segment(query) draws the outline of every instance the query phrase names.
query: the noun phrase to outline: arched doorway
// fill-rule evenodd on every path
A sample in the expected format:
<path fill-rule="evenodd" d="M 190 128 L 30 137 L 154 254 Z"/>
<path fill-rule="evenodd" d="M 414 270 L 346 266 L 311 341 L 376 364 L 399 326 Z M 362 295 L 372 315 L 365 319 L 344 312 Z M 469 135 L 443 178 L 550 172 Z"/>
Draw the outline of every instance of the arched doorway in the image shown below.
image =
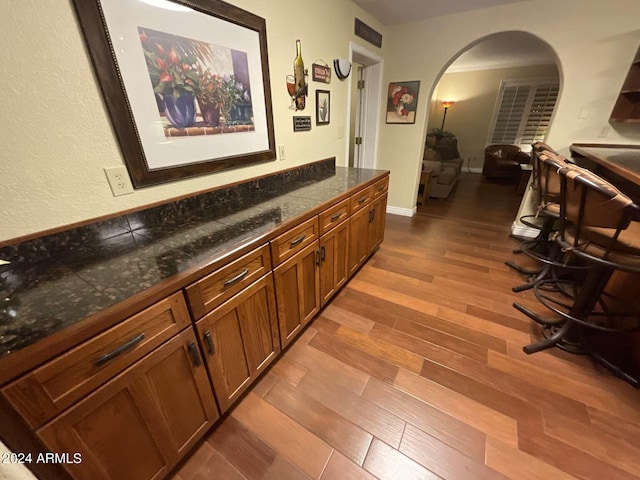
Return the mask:
<path fill-rule="evenodd" d="M 527 152 L 532 141 L 545 139 L 553 118 L 554 108 L 560 96 L 562 84 L 562 73 L 556 53 L 547 43 L 529 32 L 510 31 L 491 34 L 472 43 L 458 53 L 441 72 L 433 87 L 424 144 L 432 144 L 434 129 L 455 136 L 459 155 L 463 162 L 462 170 L 471 173 L 482 173 L 485 146 L 494 143 L 516 144 Z M 450 106 L 445 110 L 443 103 Z"/>

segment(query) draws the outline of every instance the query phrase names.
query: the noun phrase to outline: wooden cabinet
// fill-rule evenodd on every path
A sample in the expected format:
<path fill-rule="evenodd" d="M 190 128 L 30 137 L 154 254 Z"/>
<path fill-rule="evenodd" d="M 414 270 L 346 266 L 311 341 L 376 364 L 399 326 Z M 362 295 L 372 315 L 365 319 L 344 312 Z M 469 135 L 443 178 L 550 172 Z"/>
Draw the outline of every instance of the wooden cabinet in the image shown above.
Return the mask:
<path fill-rule="evenodd" d="M 188 311 L 182 293 L 178 292 L 133 316 L 16 380 L 2 389 L 2 393 L 23 418 L 29 426 L 36 429 L 51 419 L 145 355 L 172 337 L 191 323 Z"/>
<path fill-rule="evenodd" d="M 640 123 L 640 48 L 636 54 L 630 68 L 610 117 L 610 120 L 621 123 Z"/>
<path fill-rule="evenodd" d="M 320 281 L 320 290 L 321 304 L 323 307 L 337 291 L 348 279 L 348 270 L 349 222 L 344 221 L 320 238 L 320 267 L 319 271 Z"/>
<path fill-rule="evenodd" d="M 380 244 L 383 241 L 386 215 L 387 194 L 383 193 L 374 199 L 368 206 L 368 208 L 361 209 L 351 216 L 350 221 L 349 250 L 349 257 L 348 261 L 349 275 L 352 275 L 364 262 L 368 257 Z"/>
<path fill-rule="evenodd" d="M 188 450 L 219 417 L 207 375 L 198 350 L 193 329 L 189 327 L 59 416 L 36 433 L 51 452 L 70 452 L 72 462 L 64 466 L 75 480 L 147 480 L 163 478 Z M 74 456 L 80 454 L 81 462 L 73 464 Z"/>
<path fill-rule="evenodd" d="M 316 241 L 274 269 L 274 275 L 281 345 L 284 348 L 318 312 L 320 307 L 319 272 L 320 253 L 317 239 Z"/>
<path fill-rule="evenodd" d="M 280 351 L 280 347 L 272 276 L 267 274 L 197 322 L 196 328 L 202 345 L 216 395 L 221 412 L 225 412 L 234 401 L 248 388 L 276 357 Z"/>

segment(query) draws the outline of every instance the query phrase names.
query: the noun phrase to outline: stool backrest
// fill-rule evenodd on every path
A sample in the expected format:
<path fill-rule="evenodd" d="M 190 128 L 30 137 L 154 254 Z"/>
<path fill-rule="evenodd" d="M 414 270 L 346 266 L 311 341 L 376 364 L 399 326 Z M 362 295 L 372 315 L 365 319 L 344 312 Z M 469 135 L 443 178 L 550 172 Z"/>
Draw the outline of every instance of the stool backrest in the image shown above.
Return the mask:
<path fill-rule="evenodd" d="M 539 205 L 543 207 L 550 203 L 559 203 L 561 192 L 561 179 L 558 170 L 569 165 L 565 158 L 557 153 L 544 150 L 540 150 L 535 153 L 534 170 L 538 169 L 536 178 L 539 198 Z"/>

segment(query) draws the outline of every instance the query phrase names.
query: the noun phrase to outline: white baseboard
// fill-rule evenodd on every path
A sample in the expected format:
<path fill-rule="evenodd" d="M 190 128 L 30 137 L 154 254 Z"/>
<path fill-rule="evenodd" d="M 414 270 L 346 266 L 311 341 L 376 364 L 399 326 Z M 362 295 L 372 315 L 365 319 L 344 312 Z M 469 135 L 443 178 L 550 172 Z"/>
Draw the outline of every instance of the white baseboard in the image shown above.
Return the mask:
<path fill-rule="evenodd" d="M 472 168 L 470 168 L 469 171 L 471 173 L 477 174 L 481 174 L 483 169 L 482 168 L 474 167 Z M 463 171 L 465 171 L 464 169 Z"/>
<path fill-rule="evenodd" d="M 525 226 L 519 225 L 514 221 L 512 225 L 511 231 L 512 235 L 520 237 L 534 238 L 539 234 L 539 230 Z"/>
<path fill-rule="evenodd" d="M 409 209 L 391 206 L 387 206 L 386 211 L 388 213 L 403 216 L 409 217 L 413 217 L 417 212 L 417 207 L 413 207 L 412 209 Z"/>

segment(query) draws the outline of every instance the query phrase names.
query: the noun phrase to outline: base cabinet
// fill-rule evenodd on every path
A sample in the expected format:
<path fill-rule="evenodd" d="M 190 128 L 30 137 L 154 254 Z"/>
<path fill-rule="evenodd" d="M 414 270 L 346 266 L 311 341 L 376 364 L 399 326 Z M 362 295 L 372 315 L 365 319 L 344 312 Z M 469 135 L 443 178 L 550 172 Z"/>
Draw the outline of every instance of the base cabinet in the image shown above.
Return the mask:
<path fill-rule="evenodd" d="M 274 276 L 278 313 L 278 320 L 280 331 L 280 339 L 283 349 L 315 315 L 320 308 L 319 273 L 320 254 L 317 240 L 315 242 L 296 254 L 274 269 Z"/>
<path fill-rule="evenodd" d="M 50 452 L 70 452 L 70 459 L 65 468 L 75 480 L 149 480 L 163 478 L 180 459 L 219 417 L 210 385 L 198 349 L 193 329 L 189 327 L 36 432 Z"/>
<path fill-rule="evenodd" d="M 384 193 L 371 202 L 368 208 L 360 210 L 351 216 L 350 221 L 349 254 L 349 275 L 355 273 L 368 257 L 383 241 L 386 216 L 387 193 Z"/>
<path fill-rule="evenodd" d="M 347 280 L 348 274 L 349 221 L 344 222 L 320 238 L 320 287 L 321 305 L 324 306 L 330 299 Z"/>
<path fill-rule="evenodd" d="M 224 413 L 229 407 L 273 361 L 280 351 L 273 281 L 271 274 L 267 274 L 197 322 L 196 327 L 203 349 L 220 409 Z"/>

